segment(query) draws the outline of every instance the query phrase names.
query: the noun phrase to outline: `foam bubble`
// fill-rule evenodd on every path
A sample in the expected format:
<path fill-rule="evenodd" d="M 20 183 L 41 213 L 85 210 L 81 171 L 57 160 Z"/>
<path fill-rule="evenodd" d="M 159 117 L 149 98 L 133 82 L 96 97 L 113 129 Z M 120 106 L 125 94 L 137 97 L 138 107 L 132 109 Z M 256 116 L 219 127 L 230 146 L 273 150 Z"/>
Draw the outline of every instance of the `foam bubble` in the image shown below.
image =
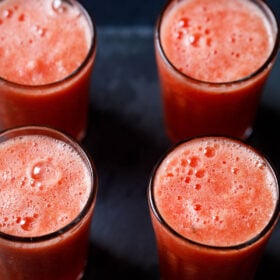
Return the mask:
<path fill-rule="evenodd" d="M 46 159 L 48 160 L 37 161 L 39 162 L 34 162 L 31 168 L 28 172 L 30 177 L 31 178 L 30 183 L 32 187 L 36 187 L 42 190 L 44 186 L 46 187 L 53 186 L 58 183 L 61 177 L 61 173 L 59 169 L 53 164 L 51 159 Z"/>
<path fill-rule="evenodd" d="M 17 222 L 24 231 L 29 231 L 33 230 L 33 228 L 35 224 L 36 220 L 39 216 L 39 215 L 35 213 L 33 216 L 18 217 L 17 220 Z"/>
<path fill-rule="evenodd" d="M 206 171 L 203 169 L 199 169 L 201 170 L 197 170 L 195 173 L 196 178 L 203 178 L 205 175 Z"/>
<path fill-rule="evenodd" d="M 202 209 L 202 205 L 200 204 L 195 204 L 193 207 L 194 210 L 196 211 L 200 211 Z"/>
<path fill-rule="evenodd" d="M 25 21 L 25 14 L 20 14 L 18 17 L 18 21 L 21 22 Z"/>
<path fill-rule="evenodd" d="M 66 11 L 67 10 L 66 6 L 63 2 L 62 0 L 55 0 L 52 2 L 52 6 L 51 6 L 53 11 L 57 13 L 62 13 Z"/>
<path fill-rule="evenodd" d="M 35 33 L 39 36 L 42 37 L 44 37 L 47 31 L 47 29 L 39 25 L 36 25 L 34 28 Z"/>
<path fill-rule="evenodd" d="M 180 19 L 178 25 L 180 27 L 186 28 L 190 26 L 189 25 L 190 20 L 188 18 L 184 17 Z"/>
<path fill-rule="evenodd" d="M 3 14 L 4 18 L 11 18 L 13 15 L 13 11 L 11 9 L 8 9 L 4 10 Z"/>
<path fill-rule="evenodd" d="M 215 147 L 210 146 L 206 146 L 203 152 L 206 157 L 211 158 L 215 156 L 216 155 L 216 151 Z"/>
<path fill-rule="evenodd" d="M 190 166 L 193 167 L 197 167 L 198 166 L 200 161 L 199 157 L 195 156 L 192 156 L 188 161 Z"/>

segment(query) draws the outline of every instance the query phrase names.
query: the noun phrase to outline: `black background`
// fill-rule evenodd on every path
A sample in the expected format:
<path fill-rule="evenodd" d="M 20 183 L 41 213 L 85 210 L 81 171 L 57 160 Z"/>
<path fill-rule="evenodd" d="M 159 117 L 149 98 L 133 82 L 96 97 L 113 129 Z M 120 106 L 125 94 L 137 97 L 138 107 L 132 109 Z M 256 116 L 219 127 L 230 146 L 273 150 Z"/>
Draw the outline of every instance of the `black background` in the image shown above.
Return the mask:
<path fill-rule="evenodd" d="M 102 26 L 110 25 L 117 26 L 125 25 L 129 26 L 142 25 L 154 25 L 157 17 L 163 5 L 169 1 L 165 0 L 81 0 L 80 2 L 84 5 L 91 15 L 93 15 L 95 19 L 97 25 Z M 270 5 L 277 14 L 280 15 L 280 0 L 267 0 L 266 2 Z"/>

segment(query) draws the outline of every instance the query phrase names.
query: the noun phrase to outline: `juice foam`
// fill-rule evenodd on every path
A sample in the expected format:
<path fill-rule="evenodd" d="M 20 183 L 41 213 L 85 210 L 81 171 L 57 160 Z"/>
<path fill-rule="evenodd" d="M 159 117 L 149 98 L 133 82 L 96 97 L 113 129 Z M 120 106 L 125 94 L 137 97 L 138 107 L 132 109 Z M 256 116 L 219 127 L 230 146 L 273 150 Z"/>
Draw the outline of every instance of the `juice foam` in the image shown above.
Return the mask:
<path fill-rule="evenodd" d="M 209 245 L 220 246 L 227 246 L 236 245 L 248 241 L 262 231 L 272 216 L 276 206 L 278 195 L 275 184 L 275 175 L 262 157 L 236 142 L 228 142 L 220 138 L 214 139 L 205 139 L 201 142 L 197 140 L 192 140 L 172 151 L 160 165 L 154 181 L 155 191 L 154 195 L 156 205 L 164 220 L 180 234 L 194 241 Z"/>
<path fill-rule="evenodd" d="M 84 207 L 90 194 L 91 186 L 91 179 L 88 168 L 76 151 L 66 144 L 52 138 L 45 136 L 22 136 L 0 143 L 0 190 L 1 194 L 0 199 L 0 231 L 10 234 L 20 236 L 38 236 L 50 233 L 55 231 L 70 223 L 75 218 L 76 218 Z"/>
<path fill-rule="evenodd" d="M 212 0 L 208 1 L 200 0 L 190 0 L 188 1 L 174 2 L 174 6 L 165 14 L 160 31 L 161 40 L 165 54 L 174 65 L 178 69 L 187 75 L 199 80 L 211 82 L 226 82 L 238 80 L 249 75 L 257 70 L 265 63 L 272 51 L 274 40 L 269 24 L 257 6 L 249 1 L 244 1 L 236 0 L 232 1 L 224 0 Z"/>
<path fill-rule="evenodd" d="M 52 0 L 12 0 L 8 1 L 1 1 L 0 6 L 0 53 L 1 57 L 0 64 L 0 76 L 5 79 L 16 83 L 32 85 L 39 85 L 51 83 L 65 78 L 79 67 L 88 54 L 91 42 L 91 31 L 86 20 L 76 6 L 65 3 L 68 1 Z M 16 33 L 16 37 L 11 35 Z"/>

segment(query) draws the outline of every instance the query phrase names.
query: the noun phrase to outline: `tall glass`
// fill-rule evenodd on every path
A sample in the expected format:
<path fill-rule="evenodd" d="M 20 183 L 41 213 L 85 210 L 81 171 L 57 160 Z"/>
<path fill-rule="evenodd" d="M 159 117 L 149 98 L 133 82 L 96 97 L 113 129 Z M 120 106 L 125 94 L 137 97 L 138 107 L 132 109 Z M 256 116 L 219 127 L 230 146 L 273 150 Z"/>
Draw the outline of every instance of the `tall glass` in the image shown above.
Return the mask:
<path fill-rule="evenodd" d="M 198 0 L 174 0 L 167 2 L 158 18 L 155 30 L 155 49 L 162 99 L 166 132 L 171 141 L 176 142 L 192 136 L 211 134 L 221 134 L 246 139 L 251 135 L 256 115 L 265 84 L 276 59 L 279 46 L 279 32 L 277 20 L 273 12 L 265 2 L 260 0 L 217 0 L 204 1 Z"/>
<path fill-rule="evenodd" d="M 24 279 L 33 280 L 73 280 L 82 279 L 88 256 L 90 226 L 95 206 L 98 183 L 97 173 L 93 162 L 77 141 L 58 131 L 46 127 L 36 126 L 24 126 L 5 131 L 0 134 L 0 190 L 1 194 L 0 213 L 0 280 L 6 280 L 10 279 L 17 280 Z"/>
<path fill-rule="evenodd" d="M 6 0 L 0 2 L 0 29 L 1 37 L 0 86 L 0 129 L 4 130 L 12 127 L 24 125 L 46 125 L 70 134 L 78 140 L 82 140 L 86 135 L 91 76 L 96 53 L 96 28 L 93 20 L 85 9 L 78 1 L 72 0 Z"/>
<path fill-rule="evenodd" d="M 178 279 L 183 280 L 248 280 L 253 278 L 266 245 L 278 221 L 280 208 L 278 183 L 275 173 L 267 159 L 258 151 L 239 140 L 223 137 L 213 137 L 209 136 L 194 138 L 181 142 L 167 152 L 161 159 L 153 170 L 148 188 L 148 199 L 151 218 L 157 243 L 161 279 L 166 280 Z"/>

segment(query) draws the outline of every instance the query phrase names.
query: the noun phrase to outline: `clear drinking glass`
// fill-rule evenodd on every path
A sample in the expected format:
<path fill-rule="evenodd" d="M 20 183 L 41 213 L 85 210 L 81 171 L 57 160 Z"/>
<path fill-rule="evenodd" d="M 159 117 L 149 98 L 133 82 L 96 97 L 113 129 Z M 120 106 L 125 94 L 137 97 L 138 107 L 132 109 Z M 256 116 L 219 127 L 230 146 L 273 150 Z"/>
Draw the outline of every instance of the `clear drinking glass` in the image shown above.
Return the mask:
<path fill-rule="evenodd" d="M 161 279 L 168 280 L 178 279 L 183 280 L 233 280 L 237 279 L 248 280 L 253 278 L 265 247 L 279 219 L 279 187 L 275 173 L 270 164 L 261 153 L 240 140 L 224 137 L 213 137 L 209 136 L 189 139 L 174 146 L 162 157 L 153 170 L 148 188 L 148 200 L 151 218 L 157 244 Z"/>
<path fill-rule="evenodd" d="M 266 81 L 274 64 L 279 48 L 279 32 L 277 20 L 273 12 L 265 2 L 260 0 L 251 1 L 237 0 L 232 1 L 222 0 L 203 1 L 185 0 L 175 0 L 167 2 L 159 16 L 156 24 L 154 42 L 162 100 L 166 133 L 172 142 L 176 142 L 192 136 L 220 134 L 246 139 L 252 134 L 255 118 Z M 262 42 L 258 42 L 258 38 L 265 38 Z"/>
<path fill-rule="evenodd" d="M 36 280 L 40 279 L 44 280 L 76 280 L 82 278 L 87 261 L 88 254 L 90 227 L 96 200 L 98 180 L 94 163 L 77 141 L 54 129 L 38 126 L 24 126 L 5 131 L 0 134 L 0 169 L 1 173 L 0 184 L 1 199 L 0 212 L 0 279 L 5 280 L 10 279 L 17 280 L 21 279 Z"/>
<path fill-rule="evenodd" d="M 29 0 L 25 1 L 19 0 L 0 1 L 0 14 L 5 15 L 0 18 L 1 45 L 6 51 L 1 52 L 0 73 L 0 129 L 4 130 L 10 128 L 23 125 L 43 125 L 52 127 L 70 134 L 80 141 L 86 135 L 91 76 L 96 53 L 96 27 L 93 19 L 79 2 L 74 0 Z"/>

